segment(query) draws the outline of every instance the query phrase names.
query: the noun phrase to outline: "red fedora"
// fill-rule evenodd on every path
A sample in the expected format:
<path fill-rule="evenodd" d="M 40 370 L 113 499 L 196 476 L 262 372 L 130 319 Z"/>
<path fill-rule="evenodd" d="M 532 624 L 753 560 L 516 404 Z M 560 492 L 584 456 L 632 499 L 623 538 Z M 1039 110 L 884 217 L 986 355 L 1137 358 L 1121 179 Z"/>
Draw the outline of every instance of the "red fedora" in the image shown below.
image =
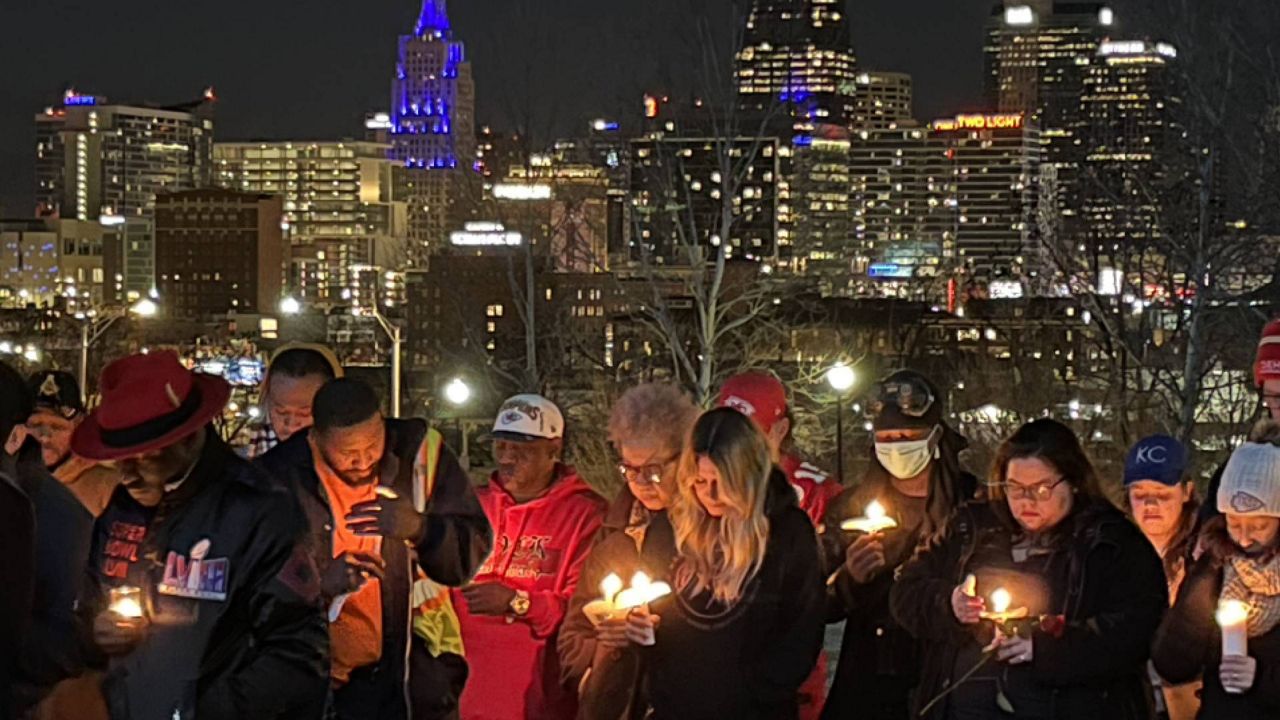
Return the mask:
<path fill-rule="evenodd" d="M 219 377 L 195 373 L 185 368 L 173 351 L 128 356 L 112 363 L 103 370 L 100 383 L 102 401 L 75 430 L 72 439 L 72 451 L 86 459 L 103 461 L 125 458 L 168 446 L 198 430 L 221 413 L 230 396 L 230 385 Z"/>

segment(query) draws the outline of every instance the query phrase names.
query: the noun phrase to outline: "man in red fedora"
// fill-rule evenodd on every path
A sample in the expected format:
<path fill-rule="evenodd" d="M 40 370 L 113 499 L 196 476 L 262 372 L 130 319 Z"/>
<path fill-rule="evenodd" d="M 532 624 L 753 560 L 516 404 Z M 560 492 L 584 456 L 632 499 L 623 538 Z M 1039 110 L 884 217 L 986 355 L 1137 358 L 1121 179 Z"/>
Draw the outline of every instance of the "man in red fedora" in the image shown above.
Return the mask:
<path fill-rule="evenodd" d="M 303 528 L 294 502 L 269 477 L 234 454 L 209 425 L 228 401 L 230 387 L 221 378 L 189 372 L 172 352 L 128 356 L 109 365 L 101 376 L 102 403 L 74 431 L 71 448 L 78 456 L 114 465 L 124 478 L 96 524 L 89 570 L 96 586 L 90 597 L 95 645 L 108 658 L 104 694 L 112 720 L 197 717 L 205 719 L 318 717 L 324 704 L 328 640 L 315 569 L 299 541 Z"/>

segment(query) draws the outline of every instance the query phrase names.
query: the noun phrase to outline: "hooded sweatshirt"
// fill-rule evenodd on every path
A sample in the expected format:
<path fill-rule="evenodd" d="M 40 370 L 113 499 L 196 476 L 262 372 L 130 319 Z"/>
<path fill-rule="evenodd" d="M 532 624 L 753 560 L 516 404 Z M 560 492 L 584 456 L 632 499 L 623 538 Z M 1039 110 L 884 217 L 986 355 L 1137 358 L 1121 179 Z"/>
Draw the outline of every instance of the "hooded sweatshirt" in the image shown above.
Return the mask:
<path fill-rule="evenodd" d="M 575 716 L 576 695 L 562 684 L 555 640 L 596 531 L 601 527 L 606 504 L 569 466 L 557 465 L 552 486 L 540 497 L 518 504 L 495 473 L 487 486 L 477 490 L 478 498 L 495 532 L 494 550 L 475 578 L 475 583 L 499 582 L 530 595 L 529 612 L 521 618 L 471 615 L 460 592 L 455 590 L 453 602 L 458 612 L 470 675 L 461 700 L 461 717 L 466 720 L 560 719 Z"/>

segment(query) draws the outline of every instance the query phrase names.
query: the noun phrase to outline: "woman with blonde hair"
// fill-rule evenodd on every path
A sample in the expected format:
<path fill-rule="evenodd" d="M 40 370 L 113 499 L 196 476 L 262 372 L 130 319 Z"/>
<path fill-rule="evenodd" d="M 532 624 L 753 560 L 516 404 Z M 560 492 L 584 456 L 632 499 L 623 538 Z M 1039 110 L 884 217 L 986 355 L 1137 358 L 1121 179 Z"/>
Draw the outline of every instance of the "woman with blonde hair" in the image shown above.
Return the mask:
<path fill-rule="evenodd" d="M 761 431 L 738 410 L 723 408 L 704 413 L 695 425 L 681 457 L 678 490 L 667 516 L 654 522 L 644 542 L 643 557 L 673 587 L 672 595 L 628 616 L 627 637 L 645 648 L 651 717 L 695 720 L 732 717 L 746 720 L 796 718 L 798 710 L 798 691 L 816 661 L 823 639 L 824 591 L 815 532 L 783 475 L 773 464 L 769 447 Z"/>

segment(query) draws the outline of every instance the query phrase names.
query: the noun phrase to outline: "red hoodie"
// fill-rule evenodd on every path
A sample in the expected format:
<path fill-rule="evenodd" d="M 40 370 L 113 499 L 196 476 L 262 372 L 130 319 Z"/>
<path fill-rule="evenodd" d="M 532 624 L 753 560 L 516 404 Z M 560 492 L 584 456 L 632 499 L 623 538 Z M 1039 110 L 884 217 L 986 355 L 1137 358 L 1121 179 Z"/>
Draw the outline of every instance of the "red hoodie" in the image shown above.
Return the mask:
<path fill-rule="evenodd" d="M 827 473 L 791 454 L 784 454 L 781 458 L 780 465 L 798 494 L 800 507 L 807 513 L 816 527 L 821 527 L 827 506 L 843 489 L 838 478 L 831 478 Z"/>
<path fill-rule="evenodd" d="M 470 615 L 458 590 L 452 600 L 459 616 L 470 675 L 461 699 L 462 720 L 557 720 L 576 716 L 576 692 L 561 685 L 556 635 L 594 537 L 602 522 L 607 502 L 588 487 L 569 466 L 557 466 L 557 478 L 543 496 L 518 505 L 494 473 L 487 486 L 477 489 L 477 496 L 495 532 L 494 550 L 477 573 L 475 583 L 498 582 L 531 595 L 528 615 L 510 622 L 504 617 Z"/>

